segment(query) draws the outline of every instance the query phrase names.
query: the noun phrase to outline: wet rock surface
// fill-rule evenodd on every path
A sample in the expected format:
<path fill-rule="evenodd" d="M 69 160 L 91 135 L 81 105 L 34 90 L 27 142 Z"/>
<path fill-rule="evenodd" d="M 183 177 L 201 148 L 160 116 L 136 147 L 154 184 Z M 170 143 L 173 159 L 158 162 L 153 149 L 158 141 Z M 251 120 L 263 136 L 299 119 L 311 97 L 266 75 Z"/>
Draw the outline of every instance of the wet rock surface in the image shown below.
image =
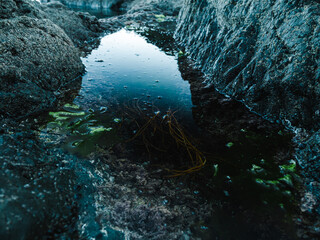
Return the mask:
<path fill-rule="evenodd" d="M 65 6 L 58 2 L 51 2 L 53 3 L 44 4 L 40 5 L 40 9 L 44 12 L 44 17 L 49 19 L 57 25 L 62 28 L 72 41 L 76 47 L 85 52 L 89 52 L 95 47 L 99 44 L 99 37 L 101 37 L 103 33 L 103 29 L 100 25 L 99 21 L 96 17 L 84 12 L 75 12 L 69 9 Z"/>
<path fill-rule="evenodd" d="M 313 100 L 319 97 L 319 47 L 320 30 L 318 25 L 320 8 L 318 1 L 235 1 L 231 0 L 225 1 L 189 1 L 185 2 L 181 12 L 175 38 L 185 47 L 185 51 L 195 60 L 204 73 L 208 75 L 209 80 L 217 89 L 223 93 L 245 102 L 247 106 L 256 112 L 272 120 L 290 121 L 293 126 L 315 129 L 319 129 L 319 102 Z"/>
<path fill-rule="evenodd" d="M 0 201 L 1 205 L 0 224 L 0 235 L 1 239 L 36 239 L 40 236 L 51 238 L 63 236 L 69 238 L 76 237 L 75 226 L 75 221 L 79 205 L 76 201 L 76 194 L 81 192 L 76 190 L 75 185 L 75 171 L 73 171 L 71 162 L 72 156 L 66 157 L 61 151 L 49 149 L 38 141 L 33 131 L 31 131 L 27 123 L 19 123 L 2 119 L 0 127 L 0 148 L 1 188 Z"/>
<path fill-rule="evenodd" d="M 176 21 L 176 17 L 178 14 L 183 2 L 182 0 L 173 1 L 169 0 L 164 1 L 156 0 L 150 0 L 146 1 L 140 0 L 135 0 L 131 1 L 123 1 L 125 2 L 119 6 L 125 14 L 101 20 L 101 24 L 109 31 L 115 31 L 119 29 L 124 27 L 128 27 L 134 29 L 142 29 L 146 27 L 163 26 L 169 25 L 175 27 Z"/>
<path fill-rule="evenodd" d="M 76 157 L 68 155 L 58 148 L 40 140 L 34 130 L 37 121 L 31 118 L 31 122 L 24 117 L 44 111 L 54 106 L 62 99 L 72 97 L 72 91 L 77 91 L 81 84 L 79 77 L 84 71 L 84 67 L 80 59 L 80 52 L 74 45 L 70 37 L 76 42 L 84 44 L 84 40 L 90 38 L 89 30 L 98 31 L 91 22 L 92 17 L 85 14 L 74 15 L 68 18 L 68 14 L 74 13 L 62 7 L 55 5 L 41 6 L 36 2 L 31 1 L 9 0 L 1 2 L 0 7 L 0 84 L 0 134 L 1 172 L 0 176 L 1 188 L 0 201 L 1 205 L 0 224 L 0 239 L 18 239 L 61 238 L 74 239 L 79 237 L 78 225 L 82 204 L 88 204 L 88 198 L 81 203 L 81 195 L 90 195 L 85 189 L 90 189 L 90 182 L 84 173 Z M 68 26 L 71 20 L 80 22 L 76 27 L 85 29 L 85 39 L 79 34 L 81 30 Z M 54 22 L 60 16 L 64 16 L 64 21 L 58 22 L 63 28 L 69 27 L 68 34 Z M 90 234 L 95 234 L 93 225 Z M 87 185 L 81 183 L 84 178 Z M 20 121 L 16 119 L 25 119 Z"/>
<path fill-rule="evenodd" d="M 314 239 L 319 238 L 320 234 L 320 224 L 319 220 L 320 212 L 320 177 L 319 173 L 320 155 L 320 142 L 319 131 L 312 134 L 303 131 L 299 132 L 294 140 L 298 146 L 296 150 L 296 158 L 299 163 L 301 167 L 301 172 L 304 178 L 305 190 L 301 197 L 301 210 L 304 214 L 300 221 L 308 222 L 303 227 L 306 231 L 311 233 Z M 305 240 L 311 237 L 304 232 L 302 235 Z"/>
<path fill-rule="evenodd" d="M 98 221 L 102 225 L 109 225 L 116 229 L 123 229 L 125 235 L 131 239 L 180 239 L 189 238 L 191 231 L 191 227 L 196 223 L 200 224 L 208 219 L 213 211 L 211 206 L 217 203 L 207 202 L 204 198 L 194 193 L 194 190 L 182 179 L 167 178 L 167 172 L 160 169 L 153 169 L 148 162 L 143 163 L 121 158 L 115 158 L 114 153 L 110 154 L 102 151 L 99 155 L 92 155 L 91 158 L 95 163 L 100 162 L 101 165 L 97 168 L 98 175 L 103 176 L 104 181 L 97 185 L 98 191 L 98 197 L 96 198 Z"/>
<path fill-rule="evenodd" d="M 168 172 L 141 159 L 137 161 L 129 160 L 126 145 L 119 144 L 111 149 L 101 149 L 84 159 L 72 156 L 59 149 L 60 144 L 66 140 L 66 135 L 42 134 L 38 120 L 31 119 L 19 123 L 8 119 L 0 119 L 1 186 L 0 195 L 1 210 L 0 223 L 0 239 L 36 239 L 40 238 L 71 239 L 140 239 L 198 239 L 193 233 L 196 224 L 205 232 L 208 228 L 208 219 L 214 215 L 219 216 L 221 210 L 227 209 L 230 219 L 239 218 L 240 228 L 235 220 L 232 225 L 243 239 L 272 239 L 294 239 L 296 230 L 282 228 L 282 220 L 278 223 L 275 215 L 283 216 L 281 211 L 264 214 L 265 208 L 261 218 L 251 207 L 251 199 L 239 203 L 238 199 L 230 200 L 229 195 L 245 189 L 246 185 L 232 187 L 231 178 L 226 178 L 221 183 L 213 181 L 214 165 L 198 175 L 173 179 L 167 178 Z M 99 21 L 88 14 L 71 12 L 59 3 L 54 3 L 42 6 L 26 1 L 10 1 L 0 5 L 0 25 L 12 28 L 11 22 L 21 27 L 18 32 L 25 32 L 25 27 L 31 26 L 29 34 L 34 33 L 29 47 L 34 50 L 39 41 L 37 34 L 51 33 L 45 42 L 61 44 L 66 49 L 58 49 L 57 55 L 64 53 L 61 66 L 74 68 L 70 71 L 63 68 L 56 77 L 53 71 L 31 85 L 27 77 L 28 72 L 19 72 L 18 67 L 26 66 L 24 61 L 19 62 L 8 76 L 17 70 L 18 77 L 4 78 L 4 93 L 11 93 L 7 106 L 16 108 L 11 111 L 9 107 L 3 112 L 8 115 L 20 111 L 22 115 L 26 110 L 20 110 L 14 100 L 16 92 L 21 89 L 22 102 L 34 107 L 28 112 L 37 112 L 55 104 L 58 99 L 63 99 L 68 86 L 62 87 L 67 82 L 74 85 L 80 81 L 70 82 L 69 74 L 82 71 L 82 65 L 78 63 L 79 54 L 73 44 L 85 51 L 100 34 L 102 27 L 106 31 L 113 31 L 124 26 L 138 31 L 152 42 L 165 51 L 175 55 L 172 35 L 176 20 L 176 15 L 181 5 L 181 1 L 130 1 L 123 4 L 128 14 Z M 189 64 L 180 61 L 180 69 L 184 79 L 190 81 L 194 107 L 193 112 L 195 121 L 208 133 L 215 136 L 218 151 L 224 151 L 242 138 L 245 131 L 270 132 L 281 131 L 281 127 L 270 123 L 247 111 L 240 103 L 219 95 L 212 86 L 202 83 L 205 79 L 201 73 L 190 68 Z M 317 203 L 319 189 L 318 176 L 309 173 L 318 170 L 316 158 L 320 141 L 316 133 L 306 144 L 300 146 L 298 160 L 302 162 L 308 160 L 305 171 L 308 187 L 301 195 L 301 209 L 306 215 L 298 219 L 301 223 L 299 229 L 301 238 L 317 237 L 319 224 L 314 212 L 319 211 Z M 285 164 L 293 159 L 291 147 L 280 145 L 273 148 L 272 158 L 278 165 Z M 201 239 L 209 239 L 213 236 L 230 237 L 230 225 L 226 226 L 223 222 L 211 222 L 209 226 L 212 235 L 199 235 Z M 15 30 L 11 30 L 14 46 L 21 46 L 14 41 L 23 41 L 15 35 Z M 3 59 L 11 59 L 16 64 L 15 51 L 11 52 Z M 223 191 L 223 198 L 215 201 L 215 197 Z M 75 61 L 74 65 L 66 64 L 70 57 Z M 77 94 L 78 86 L 76 86 L 70 98 Z M 280 186 L 293 187 L 289 184 L 281 182 Z M 49 62 L 42 61 L 46 64 L 56 64 L 54 60 Z M 225 229 L 225 235 L 221 235 L 220 229 Z M 34 97 L 24 99 L 29 94 Z M 77 29 L 70 28 L 74 23 Z M 67 75 L 60 79 L 63 72 Z M 159 36 L 153 33 L 159 30 Z M 243 221 L 243 211 L 246 217 Z M 292 194 L 298 194 L 292 190 Z"/>
<path fill-rule="evenodd" d="M 11 119 L 0 118 L 0 167 L 1 171 L 0 176 L 1 183 L 0 196 L 1 211 L 0 216 L 0 237 L 5 240 L 16 239 L 88 239 L 92 238 L 99 239 L 102 235 L 102 228 L 96 220 L 95 195 L 96 190 L 95 183 L 102 181 L 100 176 L 95 174 L 95 166 L 89 162 L 67 153 L 60 148 L 59 144 L 65 139 L 65 135 L 46 135 L 41 138 L 40 124 L 37 119 L 29 118 L 23 121 L 17 122 Z M 123 233 L 104 227 L 104 231 L 108 231 L 109 239 L 124 239 Z"/>
<path fill-rule="evenodd" d="M 1 52 L 0 61 L 0 67 L 1 71 L 0 75 L 1 85 L 0 89 L 1 107 L 0 113 L 13 117 L 22 117 L 33 113 L 37 113 L 56 105 L 62 96 L 67 85 L 79 83 L 79 76 L 83 73 L 84 69 L 83 65 L 80 59 L 80 52 L 76 47 L 83 48 L 96 39 L 101 35 L 101 30 L 98 20 L 94 17 L 84 13 L 75 13 L 67 9 L 59 3 L 54 3 L 43 6 L 36 2 L 28 1 L 16 1 L 10 0 L 1 4 L 0 11 L 1 39 L 0 48 Z"/>
<path fill-rule="evenodd" d="M 303 213 L 296 223 L 302 222 L 306 231 L 298 233 L 301 238 L 317 239 L 319 235 L 319 174 L 319 101 L 314 100 L 319 96 L 319 56 L 318 45 L 320 33 L 318 25 L 320 8 L 318 1 L 210 1 L 186 1 L 180 13 L 175 39 L 184 47 L 185 54 L 196 61 L 196 66 L 205 73 L 207 78 L 200 80 L 204 82 L 206 88 L 215 88 L 227 95 L 241 101 L 252 110 L 270 120 L 276 120 L 290 127 L 298 127 L 294 141 L 298 146 L 295 157 L 300 165 L 306 190 L 301 195 L 300 207 Z M 198 100 L 201 106 L 209 99 L 215 99 L 214 95 L 206 96 L 205 92 Z"/>
<path fill-rule="evenodd" d="M 64 86 L 76 79 L 82 73 L 84 69 L 80 59 L 78 50 L 74 47 L 72 42 L 62 30 L 50 21 L 22 16 L 17 18 L 0 21 L 3 42 L 0 43 L 1 54 L 0 63 L 0 78 L 1 82 L 0 93 L 1 114 L 3 114 L 14 117 L 22 117 L 33 113 L 40 112 L 56 104 L 58 91 Z"/>

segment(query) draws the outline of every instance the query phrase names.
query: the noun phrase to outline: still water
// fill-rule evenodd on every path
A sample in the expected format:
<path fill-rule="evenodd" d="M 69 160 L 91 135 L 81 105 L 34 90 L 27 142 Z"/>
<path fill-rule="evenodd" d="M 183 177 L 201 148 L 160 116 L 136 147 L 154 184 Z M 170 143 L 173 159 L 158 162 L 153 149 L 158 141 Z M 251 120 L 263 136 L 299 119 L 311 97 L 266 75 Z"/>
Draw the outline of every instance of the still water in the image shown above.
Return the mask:
<path fill-rule="evenodd" d="M 118 9 L 113 11 L 112 6 L 114 4 L 118 4 L 116 3 L 120 1 L 112 0 L 93 0 L 89 1 L 81 0 L 61 0 L 59 1 L 74 11 L 88 12 L 93 15 L 99 18 L 102 18 L 114 16 L 118 15 L 122 13 L 122 11 Z M 60 0 L 35 0 L 33 1 L 37 1 L 41 3 L 45 3 L 56 2 Z"/>
<path fill-rule="evenodd" d="M 102 39 L 99 48 L 95 50 L 87 57 L 83 59 L 87 72 L 83 78 L 82 88 L 76 102 L 88 102 L 90 97 L 97 97 L 103 101 L 115 97 L 118 102 L 128 101 L 134 99 L 140 100 L 142 103 L 146 101 L 156 106 L 161 106 L 162 110 L 170 108 L 190 113 L 192 105 L 189 83 L 183 80 L 177 66 L 177 61 L 174 56 L 169 56 L 147 41 L 133 31 L 123 30 L 107 36 Z"/>
<path fill-rule="evenodd" d="M 168 168 L 176 168 L 190 161 L 188 153 L 172 146 L 177 145 L 176 140 L 169 139 L 172 135 L 167 133 L 163 121 L 168 115 L 167 110 L 173 111 L 180 126 L 177 130 L 186 131 L 195 141 L 193 142 L 207 161 L 202 170 L 174 178 L 165 184 L 173 184 L 173 189 L 180 189 L 183 182 L 192 196 L 182 205 L 175 202 L 189 194 L 177 191 L 176 195 L 166 196 L 160 205 L 166 205 L 169 212 L 179 208 L 190 209 L 180 213 L 179 218 L 194 212 L 190 206 L 191 202 L 196 202 L 199 212 L 199 218 L 192 218 L 186 229 L 178 229 L 170 231 L 185 231 L 182 235 L 210 239 L 295 239 L 291 216 L 294 212 L 294 187 L 296 176 L 295 162 L 290 158 L 289 150 L 290 135 L 278 127 L 265 128 L 261 127 L 255 128 L 250 127 L 250 123 L 243 125 L 238 113 L 241 107 L 228 108 L 224 102 L 198 106 L 199 102 L 193 105 L 190 84 L 181 77 L 177 57 L 168 55 L 133 31 L 123 30 L 106 36 L 101 41 L 101 45 L 88 56 L 82 59 L 86 67 L 86 72 L 82 80 L 82 86 L 75 99 L 62 107 L 59 111 L 50 113 L 51 122 L 46 126 L 46 131 L 65 136 L 62 147 L 68 151 L 84 159 L 101 149 L 106 149 L 117 152 L 139 165 L 148 166 L 152 171 Z M 145 206 L 156 205 L 154 198 L 161 198 L 160 193 L 137 197 L 141 189 L 128 198 L 133 202 L 150 202 Z M 127 215 L 121 224 L 106 222 L 105 225 L 111 224 L 113 228 L 126 233 L 129 239 L 132 233 L 140 229 L 134 229 L 129 231 L 122 228 L 129 220 Z M 109 172 L 108 179 L 116 178 L 124 170 L 116 168 L 113 173 Z M 101 172 L 100 177 L 107 173 L 101 165 L 96 165 L 96 172 Z M 117 183 L 124 189 L 128 184 L 126 178 Z M 103 194 L 97 197 L 113 202 L 112 198 Z M 211 205 L 204 218 L 200 213 Z M 144 126 L 149 127 L 140 135 L 135 137 Z M 97 205 L 104 209 L 106 204 L 98 201 Z M 127 197 L 120 197 L 117 204 Z M 157 124 L 149 125 L 151 119 Z M 167 173 L 159 177 L 168 178 Z M 133 137 L 135 142 L 127 141 Z M 144 228 L 143 224 L 135 228 Z M 128 174 L 135 176 L 135 171 Z M 161 130 L 158 136 L 159 123 Z M 122 219 L 120 215 L 114 219 Z M 108 211 L 113 211 L 111 206 Z"/>

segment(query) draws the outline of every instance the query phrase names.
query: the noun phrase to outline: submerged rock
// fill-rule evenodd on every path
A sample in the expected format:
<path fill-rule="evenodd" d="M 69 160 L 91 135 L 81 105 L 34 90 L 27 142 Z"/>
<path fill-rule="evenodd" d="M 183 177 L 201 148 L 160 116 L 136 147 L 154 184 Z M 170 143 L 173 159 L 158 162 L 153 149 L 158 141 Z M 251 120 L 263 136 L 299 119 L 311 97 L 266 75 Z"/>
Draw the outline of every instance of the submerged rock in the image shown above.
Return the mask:
<path fill-rule="evenodd" d="M 0 117 L 0 180 L 1 184 L 0 191 L 0 239 L 6 240 L 17 239 L 104 239 L 101 234 L 108 234 L 109 239 L 125 239 L 120 232 L 108 228 L 101 229 L 96 220 L 96 210 L 94 204 L 95 182 L 101 181 L 100 177 L 95 174 L 95 166 L 63 151 L 58 146 L 65 136 L 56 134 L 40 136 L 39 132 L 33 130 L 36 120 L 28 119 L 24 121 L 16 122 L 14 120 L 4 119 Z"/>
<path fill-rule="evenodd" d="M 154 240 L 163 239 L 197 239 L 190 237 L 192 228 L 197 224 L 206 221 L 212 213 L 213 207 L 216 203 L 209 203 L 203 197 L 193 193 L 193 190 L 181 179 L 167 179 L 162 175 L 167 174 L 160 169 L 150 171 L 146 165 L 126 159 L 118 159 L 113 156 L 101 151 L 99 156 L 95 154 L 91 156 L 97 166 L 96 172 L 98 176 L 103 176 L 104 181 L 97 183 L 97 194 L 95 204 L 97 208 L 97 220 L 102 226 L 109 225 L 113 228 L 118 229 L 122 229 L 128 239 L 150 239 Z"/>
<path fill-rule="evenodd" d="M 320 4 L 315 1 L 286 1 L 282 0 L 272 1 L 238 1 L 230 0 L 222 1 L 212 0 L 196 1 L 186 0 L 180 14 L 178 26 L 175 37 L 185 48 L 186 52 L 197 62 L 202 71 L 208 75 L 210 83 L 223 93 L 245 102 L 250 109 L 272 120 L 290 121 L 292 125 L 312 129 L 320 128 L 319 101 L 315 101 L 319 96 L 320 90 L 319 79 L 320 75 L 319 64 L 320 54 L 319 50 L 320 34 L 319 20 Z"/>

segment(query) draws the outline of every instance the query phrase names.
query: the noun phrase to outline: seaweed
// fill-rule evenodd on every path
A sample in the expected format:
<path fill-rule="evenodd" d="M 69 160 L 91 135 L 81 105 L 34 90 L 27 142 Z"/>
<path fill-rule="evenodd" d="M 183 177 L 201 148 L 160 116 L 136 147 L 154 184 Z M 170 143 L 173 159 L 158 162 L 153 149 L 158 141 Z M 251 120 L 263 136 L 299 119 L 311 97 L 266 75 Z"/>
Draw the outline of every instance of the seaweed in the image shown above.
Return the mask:
<path fill-rule="evenodd" d="M 175 155 L 172 153 L 178 154 L 180 159 L 184 159 L 184 162 L 179 162 L 177 156 L 167 156 L 168 161 L 177 157 L 174 166 L 178 165 L 178 169 L 171 169 L 164 167 L 164 169 L 170 172 L 170 177 L 175 177 L 196 172 L 202 169 L 206 163 L 206 158 L 203 152 L 200 151 L 196 146 L 195 142 L 190 135 L 186 133 L 186 132 L 175 116 L 175 112 L 169 109 L 163 116 L 160 111 L 153 111 L 153 114 L 148 114 L 139 107 L 138 101 L 134 107 L 128 107 L 127 115 L 138 129 L 131 138 L 126 141 L 127 142 L 135 141 L 137 145 L 141 142 L 149 154 L 154 154 L 158 156 L 160 152 L 164 154 L 168 154 Z"/>

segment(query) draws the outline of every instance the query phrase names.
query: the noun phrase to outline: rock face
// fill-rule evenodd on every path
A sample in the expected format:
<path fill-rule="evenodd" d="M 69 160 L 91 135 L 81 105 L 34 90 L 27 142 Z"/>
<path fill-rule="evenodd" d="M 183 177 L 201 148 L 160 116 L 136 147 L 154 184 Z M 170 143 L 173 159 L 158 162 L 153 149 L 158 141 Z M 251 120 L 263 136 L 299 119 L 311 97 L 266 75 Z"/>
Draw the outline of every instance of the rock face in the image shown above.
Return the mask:
<path fill-rule="evenodd" d="M 159 32 L 159 38 L 165 34 L 169 34 L 171 39 L 176 25 L 176 20 L 183 3 L 183 0 L 128 0 L 121 3 L 121 8 L 125 13 L 125 14 L 108 18 L 101 20 L 101 23 L 107 31 L 111 32 L 116 31 L 124 27 L 128 27 L 134 29 L 152 29 Z"/>
<path fill-rule="evenodd" d="M 282 0 L 269 1 L 241 0 L 237 1 L 231 0 L 204 0 L 200 1 L 186 0 L 183 8 L 180 13 L 179 22 L 175 37 L 185 48 L 186 52 L 197 62 L 202 71 L 208 75 L 210 83 L 223 93 L 245 102 L 246 105 L 254 111 L 272 120 L 290 121 L 293 126 L 302 127 L 308 129 L 318 129 L 320 125 L 320 102 L 314 100 L 320 97 L 320 30 L 319 21 L 320 5 L 318 1 Z"/>
<path fill-rule="evenodd" d="M 1 184 L 0 193 L 0 239 L 6 240 L 13 239 L 93 239 L 100 239 L 95 235 L 99 234 L 99 227 L 95 223 L 93 208 L 93 203 L 90 195 L 92 191 L 92 183 L 81 161 L 74 157 L 55 147 L 54 142 L 48 141 L 42 141 L 38 134 L 31 130 L 30 121 L 22 121 L 16 122 L 11 119 L 1 119 L 0 115 L 0 180 Z M 88 227 L 79 223 L 84 220 Z M 81 230 L 80 232 L 77 224 L 81 225 Z"/>
<path fill-rule="evenodd" d="M 74 82 L 84 71 L 84 67 L 80 59 L 80 51 L 74 46 L 82 47 L 89 41 L 98 37 L 102 31 L 96 18 L 84 13 L 75 13 L 67 9 L 62 5 L 58 3 L 54 3 L 42 6 L 39 3 L 27 0 L 10 0 L 0 3 L 0 107 L 0 114 L 13 117 L 22 117 L 39 112 L 55 105 L 62 96 L 64 91 L 64 87 Z"/>
<path fill-rule="evenodd" d="M 316 212 L 320 215 L 320 130 L 308 136 L 298 140 L 298 148 L 296 153 L 296 157 L 301 167 L 301 172 L 304 176 L 307 184 L 307 194 L 312 194 L 312 197 L 315 199 L 313 204 L 312 204 L 304 211 L 308 211 L 309 213 Z M 320 229 L 316 228 L 317 233 L 320 234 Z M 316 224 L 320 225 L 319 217 Z M 304 202 L 306 201 L 303 199 L 301 200 Z"/>
<path fill-rule="evenodd" d="M 184 5 L 180 13 L 175 38 L 185 48 L 185 52 L 196 62 L 197 66 L 207 75 L 206 84 L 217 89 L 221 92 L 243 102 L 253 111 L 270 119 L 284 122 L 286 126 L 292 126 L 301 128 L 295 140 L 299 147 L 296 152 L 296 158 L 301 168 L 300 174 L 304 177 L 306 193 L 301 199 L 301 212 L 315 213 L 316 220 L 310 222 L 310 233 L 319 236 L 319 227 L 320 201 L 320 177 L 319 172 L 320 152 L 320 100 L 320 5 L 319 1 L 313 0 L 304 1 L 298 0 L 289 1 L 285 0 L 263 0 L 259 1 L 251 0 L 203 0 L 199 1 L 185 0 Z"/>
<path fill-rule="evenodd" d="M 173 16 L 178 15 L 183 3 L 183 0 L 135 0 L 133 1 L 127 1 L 122 5 L 127 5 L 128 13 L 132 13 L 140 11 L 160 13 L 166 15 Z"/>
<path fill-rule="evenodd" d="M 51 2 L 53 3 L 43 4 L 39 6 L 43 13 L 42 18 L 47 18 L 63 29 L 70 38 L 76 47 L 86 51 L 88 47 L 88 43 L 91 43 L 101 36 L 103 30 L 97 18 L 87 13 L 79 12 L 75 12 L 70 10 L 62 4 L 58 2 Z"/>
<path fill-rule="evenodd" d="M 24 16 L 0 21 L 0 26 L 6 36 L 1 36 L 0 50 L 2 54 L 0 60 L 0 105 L 1 113 L 11 116 L 22 116 L 27 114 L 41 111 L 49 106 L 52 106 L 57 99 L 55 93 L 64 85 L 70 82 L 81 74 L 83 67 L 79 57 L 78 51 L 68 37 L 59 27 L 48 20 L 40 20 Z"/>

